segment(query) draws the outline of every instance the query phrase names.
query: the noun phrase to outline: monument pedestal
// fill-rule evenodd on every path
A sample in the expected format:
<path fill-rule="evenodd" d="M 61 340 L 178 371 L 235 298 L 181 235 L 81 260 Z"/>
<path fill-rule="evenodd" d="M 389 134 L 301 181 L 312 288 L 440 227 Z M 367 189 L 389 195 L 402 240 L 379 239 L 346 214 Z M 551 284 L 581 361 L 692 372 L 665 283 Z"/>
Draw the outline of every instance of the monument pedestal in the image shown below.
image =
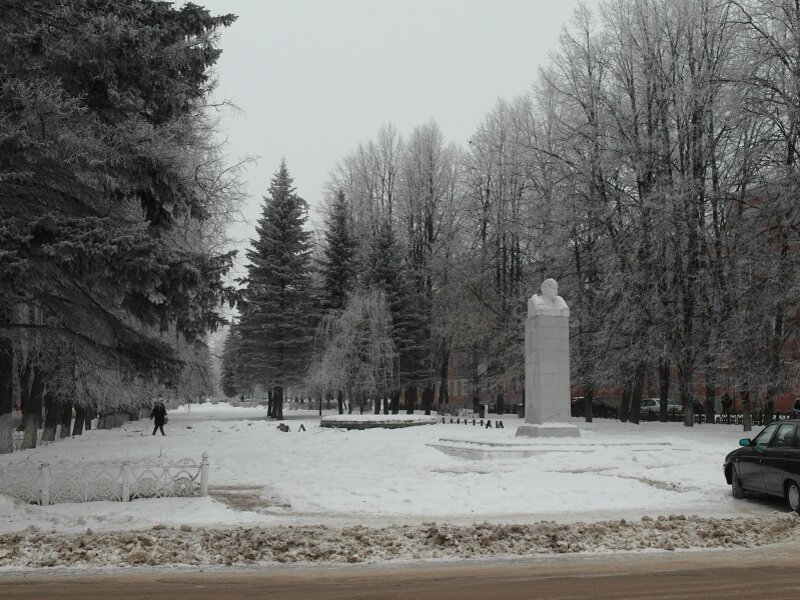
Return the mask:
<path fill-rule="evenodd" d="M 551 309 L 541 307 L 534 296 L 528 303 L 528 316 L 525 323 L 525 424 L 517 428 L 516 437 L 580 437 L 580 429 L 569 422 L 570 410 L 569 311 L 565 303 L 563 308 Z"/>

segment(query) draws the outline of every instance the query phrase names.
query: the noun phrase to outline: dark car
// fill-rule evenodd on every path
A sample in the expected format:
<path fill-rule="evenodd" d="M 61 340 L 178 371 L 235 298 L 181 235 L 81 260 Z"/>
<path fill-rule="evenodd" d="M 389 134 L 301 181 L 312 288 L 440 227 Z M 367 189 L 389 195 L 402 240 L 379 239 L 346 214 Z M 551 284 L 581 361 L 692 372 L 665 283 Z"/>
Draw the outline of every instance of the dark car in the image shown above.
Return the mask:
<path fill-rule="evenodd" d="M 724 467 L 725 478 L 732 488 L 734 498 L 744 498 L 747 492 L 766 494 L 784 498 L 789 509 L 800 512 L 800 442 L 799 438 L 800 420 L 787 420 L 768 425 L 754 439 L 744 438 L 739 441 L 741 447 L 726 456 Z"/>
<path fill-rule="evenodd" d="M 792 419 L 800 418 L 800 399 L 796 399 L 794 402 L 792 407 L 790 411 L 790 415 Z"/>
<path fill-rule="evenodd" d="M 594 417 L 603 418 L 614 418 L 617 416 L 618 410 L 614 407 L 604 402 L 599 398 L 592 398 L 592 409 Z M 580 417 L 584 416 L 585 404 L 586 400 L 585 397 L 575 397 L 571 399 L 571 416 L 576 417 Z"/>

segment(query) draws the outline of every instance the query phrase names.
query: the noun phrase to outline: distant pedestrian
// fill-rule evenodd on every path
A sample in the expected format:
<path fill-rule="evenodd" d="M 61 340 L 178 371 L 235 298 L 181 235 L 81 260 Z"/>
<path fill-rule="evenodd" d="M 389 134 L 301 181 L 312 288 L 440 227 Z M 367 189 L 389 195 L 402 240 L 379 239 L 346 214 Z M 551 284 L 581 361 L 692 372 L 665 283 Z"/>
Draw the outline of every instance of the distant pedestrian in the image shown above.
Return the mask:
<path fill-rule="evenodd" d="M 162 436 L 166 435 L 163 428 L 167 421 L 167 412 L 163 402 L 160 398 L 154 405 L 151 411 L 150 418 L 154 420 L 154 427 L 152 435 L 155 435 L 157 430 L 161 431 Z"/>

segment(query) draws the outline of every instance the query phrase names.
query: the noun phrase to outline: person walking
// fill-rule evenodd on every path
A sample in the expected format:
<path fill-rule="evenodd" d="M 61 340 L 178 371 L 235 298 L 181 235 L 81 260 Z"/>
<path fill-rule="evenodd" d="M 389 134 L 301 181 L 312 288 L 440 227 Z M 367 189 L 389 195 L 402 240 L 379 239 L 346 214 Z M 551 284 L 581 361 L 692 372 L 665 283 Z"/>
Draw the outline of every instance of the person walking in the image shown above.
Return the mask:
<path fill-rule="evenodd" d="M 164 403 L 159 399 L 154 405 L 151 411 L 150 418 L 154 420 L 154 427 L 152 435 L 155 435 L 157 430 L 161 431 L 163 437 L 165 434 L 163 426 L 168 421 L 166 416 L 167 412 Z"/>

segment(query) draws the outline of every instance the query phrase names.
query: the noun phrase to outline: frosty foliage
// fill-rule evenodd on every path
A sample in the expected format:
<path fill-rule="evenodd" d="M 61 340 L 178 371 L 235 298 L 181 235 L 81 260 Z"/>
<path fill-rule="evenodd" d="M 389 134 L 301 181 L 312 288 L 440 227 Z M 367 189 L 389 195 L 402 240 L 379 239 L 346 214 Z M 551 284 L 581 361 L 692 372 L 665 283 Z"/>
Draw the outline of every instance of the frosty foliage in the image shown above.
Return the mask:
<path fill-rule="evenodd" d="M 392 336 L 392 323 L 384 292 L 376 290 L 367 290 L 348 294 L 345 306 L 341 311 L 334 311 L 325 316 L 317 330 L 315 359 L 311 370 L 310 379 L 312 388 L 322 395 L 334 394 L 340 390 L 352 399 L 358 399 L 361 403 L 366 397 L 385 392 L 395 385 L 397 356 Z"/>

